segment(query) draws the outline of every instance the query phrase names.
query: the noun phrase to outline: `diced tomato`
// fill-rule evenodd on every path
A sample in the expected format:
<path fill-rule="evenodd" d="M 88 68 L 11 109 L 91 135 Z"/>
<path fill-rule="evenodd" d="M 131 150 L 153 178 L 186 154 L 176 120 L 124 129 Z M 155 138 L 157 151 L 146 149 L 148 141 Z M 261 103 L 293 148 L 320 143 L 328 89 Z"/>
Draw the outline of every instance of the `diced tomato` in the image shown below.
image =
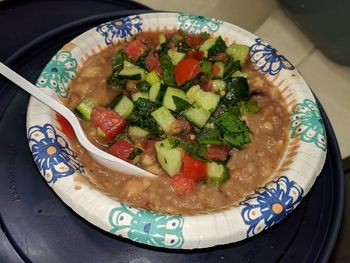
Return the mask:
<path fill-rule="evenodd" d="M 150 52 L 150 53 L 145 60 L 145 64 L 149 72 L 150 71 L 154 70 L 159 74 L 157 75 L 162 76 L 162 70 L 161 66 L 160 61 L 157 55 L 152 52 Z"/>
<path fill-rule="evenodd" d="M 194 59 L 200 61 L 202 60 L 204 56 L 204 52 L 202 51 L 194 50 L 192 50 L 188 52 L 187 51 L 186 58 L 188 58 Z"/>
<path fill-rule="evenodd" d="M 215 64 L 214 64 L 212 68 L 212 72 L 215 74 L 218 74 L 220 72 L 220 68 L 219 65 Z"/>
<path fill-rule="evenodd" d="M 207 163 L 194 158 L 187 154 L 184 155 L 183 164 L 183 169 L 184 177 L 191 179 L 196 181 L 204 179 L 207 175 Z"/>
<path fill-rule="evenodd" d="M 106 135 L 106 139 L 109 140 L 113 139 L 116 135 L 118 135 L 121 130 L 125 125 L 126 124 L 126 120 L 119 115 L 119 114 L 112 110 L 109 110 L 103 107 L 99 106 L 98 106 L 93 109 L 93 110 L 91 114 L 91 119 L 93 123 L 97 126 L 102 129 L 102 130 Z"/>
<path fill-rule="evenodd" d="M 147 140 L 147 143 L 145 147 L 144 153 L 150 155 L 156 154 L 155 153 L 155 142 L 157 141 L 153 140 Z"/>
<path fill-rule="evenodd" d="M 199 34 L 195 34 L 197 35 L 192 35 L 186 36 L 185 41 L 191 48 L 195 48 L 199 46 L 203 41 Z"/>
<path fill-rule="evenodd" d="M 61 129 L 62 132 L 66 135 L 68 139 L 75 139 L 76 137 L 75 133 L 72 127 L 68 121 L 61 115 L 58 113 L 56 113 L 56 119 L 60 125 Z"/>
<path fill-rule="evenodd" d="M 175 68 L 174 73 L 177 85 L 181 85 L 185 83 L 185 82 L 194 78 L 201 72 L 201 68 L 198 61 L 194 59 L 186 58 L 185 58 L 178 63 Z"/>
<path fill-rule="evenodd" d="M 177 174 L 170 179 L 171 184 L 173 185 L 177 193 L 181 195 L 191 192 L 195 187 L 196 185 L 195 181 L 192 179 L 184 177 L 184 176 L 181 172 Z"/>
<path fill-rule="evenodd" d="M 131 162 L 133 160 L 129 160 L 128 158 L 133 151 L 134 150 L 134 146 L 126 140 L 120 140 L 118 141 L 117 141 L 108 149 L 109 153 L 125 161 Z"/>
<path fill-rule="evenodd" d="M 208 146 L 208 152 L 206 156 L 203 157 L 210 160 L 225 161 L 227 158 L 229 150 L 230 152 L 230 147 L 226 145 L 221 146 L 217 146 L 211 145 L 212 146 Z"/>
<path fill-rule="evenodd" d="M 124 48 L 124 51 L 128 57 L 132 59 L 135 62 L 147 49 L 147 48 L 139 39 L 135 39 L 127 44 Z"/>

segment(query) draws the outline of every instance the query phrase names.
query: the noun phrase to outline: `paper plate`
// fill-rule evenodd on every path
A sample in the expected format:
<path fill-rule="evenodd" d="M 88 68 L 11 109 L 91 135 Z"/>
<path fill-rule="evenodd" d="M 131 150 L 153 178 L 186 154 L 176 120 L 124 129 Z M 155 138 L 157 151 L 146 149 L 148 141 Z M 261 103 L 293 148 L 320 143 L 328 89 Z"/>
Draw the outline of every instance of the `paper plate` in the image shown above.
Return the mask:
<path fill-rule="evenodd" d="M 234 25 L 211 18 L 178 13 L 147 13 L 118 19 L 104 23 L 82 34 L 62 47 L 44 68 L 37 81 L 36 86 L 56 99 L 68 95 L 68 86 L 85 60 L 90 56 L 112 44 L 130 38 L 139 33 L 151 30 L 180 29 L 193 33 L 208 32 L 214 35 L 220 35 L 228 42 L 234 42 L 249 45 L 252 64 L 280 90 L 286 102 L 290 115 L 289 144 L 278 169 L 280 176 L 257 189 L 240 202 L 239 206 L 222 211 L 203 215 L 187 216 L 162 214 L 125 205 L 92 188 L 82 185 L 77 189 L 75 177 L 88 174 L 71 148 L 69 140 L 61 131 L 53 111 L 35 99 L 31 97 L 27 114 L 27 133 L 29 146 L 38 169 L 47 182 L 63 201 L 82 217 L 100 228 L 113 234 L 152 246 L 179 249 L 187 249 L 211 247 L 216 245 L 230 243 L 251 237 L 279 222 L 291 212 L 308 192 L 321 171 L 325 161 L 327 148 L 324 125 L 313 94 L 299 73 L 289 61 L 269 44 L 256 36 Z"/>

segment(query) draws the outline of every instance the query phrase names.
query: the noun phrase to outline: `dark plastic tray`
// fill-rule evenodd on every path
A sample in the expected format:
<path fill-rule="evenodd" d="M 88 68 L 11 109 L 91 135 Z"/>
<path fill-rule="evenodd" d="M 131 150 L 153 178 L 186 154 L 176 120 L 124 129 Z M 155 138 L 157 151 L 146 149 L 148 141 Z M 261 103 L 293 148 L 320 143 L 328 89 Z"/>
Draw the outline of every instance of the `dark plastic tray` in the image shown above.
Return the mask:
<path fill-rule="evenodd" d="M 0 262 L 18 262 L 19 258 L 26 261 L 41 262 L 233 262 L 326 262 L 330 255 L 334 246 L 339 228 L 343 206 L 343 177 L 338 146 L 331 125 L 321 107 L 328 138 L 328 152 L 326 162 L 323 170 L 310 192 L 297 208 L 286 219 L 259 235 L 237 243 L 207 249 L 187 251 L 159 249 L 146 246 L 113 236 L 95 227 L 76 214 L 60 200 L 37 171 L 28 147 L 25 124 L 29 95 L 2 79 L 0 85 L 0 201 L 1 225 L 3 232 L 0 237 Z M 42 36 L 22 49 L 10 58 L 6 63 L 30 80 L 34 82 L 44 66 L 59 48 L 75 36 L 89 28 L 102 22 L 128 14 L 118 11 L 88 18 L 64 26 Z"/>

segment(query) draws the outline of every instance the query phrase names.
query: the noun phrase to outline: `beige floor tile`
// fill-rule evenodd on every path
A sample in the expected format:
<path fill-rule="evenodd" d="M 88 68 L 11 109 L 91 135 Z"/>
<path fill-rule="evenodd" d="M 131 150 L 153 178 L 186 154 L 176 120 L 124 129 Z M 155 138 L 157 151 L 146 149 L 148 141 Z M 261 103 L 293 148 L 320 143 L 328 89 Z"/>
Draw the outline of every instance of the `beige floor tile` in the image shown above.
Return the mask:
<path fill-rule="evenodd" d="M 299 65 L 298 67 L 311 88 L 319 99 L 329 118 L 335 131 L 343 158 L 350 155 L 350 76 L 350 68 L 341 66 L 330 61 L 318 50 L 316 50 Z"/>

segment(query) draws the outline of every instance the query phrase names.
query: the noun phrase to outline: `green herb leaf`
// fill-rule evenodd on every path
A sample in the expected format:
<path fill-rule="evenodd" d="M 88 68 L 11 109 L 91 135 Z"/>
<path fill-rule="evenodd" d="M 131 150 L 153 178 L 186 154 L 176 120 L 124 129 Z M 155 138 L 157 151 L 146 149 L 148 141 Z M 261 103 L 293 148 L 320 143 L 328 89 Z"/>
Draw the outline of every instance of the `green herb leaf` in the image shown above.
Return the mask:
<path fill-rule="evenodd" d="M 165 42 L 160 45 L 160 48 L 157 53 L 158 53 L 159 58 L 160 57 L 166 54 L 167 54 L 168 48 L 168 41 Z"/>
<path fill-rule="evenodd" d="M 200 61 L 200 65 L 202 72 L 206 78 L 207 80 L 211 79 L 213 75 L 212 68 L 212 63 L 208 61 L 204 60 L 205 61 Z"/>
<path fill-rule="evenodd" d="M 167 54 L 163 54 L 160 58 L 160 61 L 161 67 L 163 71 L 163 78 L 164 82 L 167 86 L 171 86 L 175 87 L 176 85 L 175 77 L 174 74 L 174 70 L 175 68 L 170 58 Z"/>
<path fill-rule="evenodd" d="M 226 132 L 225 134 L 224 132 L 224 140 L 228 142 L 231 145 L 237 148 L 241 148 L 241 146 L 245 144 L 250 142 L 251 140 L 249 132 L 234 133 L 230 133 Z"/>
<path fill-rule="evenodd" d="M 146 69 L 147 68 L 145 64 L 145 61 L 151 51 L 151 49 L 150 49 L 145 52 L 137 59 L 136 64 L 138 66 Z"/>
<path fill-rule="evenodd" d="M 136 86 L 138 90 L 140 90 L 142 92 L 148 92 L 151 87 L 151 86 L 148 82 L 144 81 L 139 81 L 141 82 L 138 82 Z"/>
<path fill-rule="evenodd" d="M 222 138 L 222 135 L 220 129 L 216 126 L 212 127 L 214 128 L 203 128 L 200 130 L 199 137 L 199 141 L 201 144 L 212 145 L 223 145 L 224 143 L 221 138 Z"/>
<path fill-rule="evenodd" d="M 223 79 L 226 83 L 226 87 L 227 91 L 224 97 L 223 98 L 224 102 L 228 104 L 232 104 L 237 103 L 243 100 L 248 100 L 250 99 L 248 82 L 246 78 L 242 77 L 231 77 Z"/>
<path fill-rule="evenodd" d="M 132 152 L 131 152 L 127 158 L 130 160 L 132 160 L 143 152 L 143 150 L 139 148 L 135 147 Z"/>
<path fill-rule="evenodd" d="M 228 112 L 225 112 L 216 119 L 215 123 L 220 127 L 232 133 L 242 132 L 249 131 L 249 129 L 246 123 L 246 122 L 243 121 L 239 119 L 240 118 Z"/>
<path fill-rule="evenodd" d="M 251 141 L 249 129 L 245 121 L 240 120 L 240 118 L 236 116 L 229 112 L 225 112 L 216 119 L 215 122 L 219 127 L 221 130 L 223 134 L 223 139 L 229 144 L 234 147 L 239 148 L 244 144 L 248 143 Z"/>
<path fill-rule="evenodd" d="M 131 124 L 138 126 L 147 130 L 157 135 L 161 135 L 162 133 L 159 129 L 157 124 L 155 120 L 150 116 L 150 113 L 156 109 L 161 105 L 157 102 L 153 102 L 147 99 L 141 98 L 139 98 L 135 103 L 135 107 L 133 112 L 129 118 L 128 117 L 128 122 Z"/>
<path fill-rule="evenodd" d="M 219 53 L 221 53 L 225 52 L 227 47 L 223 39 L 222 39 L 220 35 L 216 40 L 214 45 L 208 50 L 208 57 L 210 57 Z"/>
<path fill-rule="evenodd" d="M 191 104 L 185 100 L 181 99 L 181 98 L 176 96 L 172 96 L 174 103 L 176 107 L 176 112 L 181 112 L 189 108 L 190 106 L 191 108 Z"/>
<path fill-rule="evenodd" d="M 229 77 L 231 77 L 233 73 L 234 73 L 240 70 L 241 69 L 240 60 L 234 61 L 232 57 L 228 56 L 227 60 L 225 64 L 224 78 Z"/>
<path fill-rule="evenodd" d="M 170 143 L 174 146 L 172 147 L 180 147 L 186 150 L 186 152 L 190 155 L 199 159 L 203 159 L 204 156 L 208 153 L 207 146 L 202 144 L 197 143 L 199 142 L 186 141 L 173 136 L 169 137 L 169 139 Z"/>

